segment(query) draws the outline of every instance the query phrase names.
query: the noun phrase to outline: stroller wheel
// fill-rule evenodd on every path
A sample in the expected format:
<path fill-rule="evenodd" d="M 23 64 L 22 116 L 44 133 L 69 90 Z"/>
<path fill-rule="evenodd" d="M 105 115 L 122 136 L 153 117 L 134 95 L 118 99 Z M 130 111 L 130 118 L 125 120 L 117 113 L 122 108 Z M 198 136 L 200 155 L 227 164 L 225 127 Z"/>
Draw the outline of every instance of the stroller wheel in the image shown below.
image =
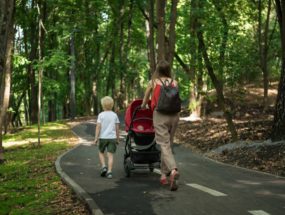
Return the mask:
<path fill-rule="evenodd" d="M 130 158 L 126 158 L 128 159 L 125 159 L 124 164 L 124 168 L 126 177 L 130 177 L 132 165 Z"/>
<path fill-rule="evenodd" d="M 154 171 L 154 168 L 152 164 L 149 164 L 149 171 L 152 172 Z"/>

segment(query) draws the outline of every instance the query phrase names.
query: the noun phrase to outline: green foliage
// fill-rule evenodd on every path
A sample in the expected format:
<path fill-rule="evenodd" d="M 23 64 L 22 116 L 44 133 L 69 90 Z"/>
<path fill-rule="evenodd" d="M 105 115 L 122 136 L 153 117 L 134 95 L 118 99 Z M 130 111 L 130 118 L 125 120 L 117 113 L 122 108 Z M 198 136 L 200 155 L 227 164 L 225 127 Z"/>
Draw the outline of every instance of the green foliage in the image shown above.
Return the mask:
<path fill-rule="evenodd" d="M 55 207 L 50 203 L 60 194 L 60 177 L 55 173 L 54 164 L 55 159 L 68 148 L 68 140 L 66 137 L 71 137 L 72 135 L 67 126 L 59 123 L 53 123 L 42 127 L 43 145 L 39 148 L 34 148 L 31 143 L 19 146 L 13 146 L 6 149 L 5 157 L 7 161 L 4 165 L 0 165 L 0 202 L 0 214 L 56 214 Z M 30 127 L 12 135 L 6 135 L 4 141 L 4 145 L 15 144 L 23 142 L 37 142 L 37 131 L 36 127 Z M 67 136 L 62 138 L 65 134 Z"/>
<path fill-rule="evenodd" d="M 13 65 L 15 69 L 25 66 L 31 62 L 24 56 L 18 54 L 14 54 L 13 57 Z"/>
<path fill-rule="evenodd" d="M 44 20 L 45 32 L 43 44 L 43 60 L 39 63 L 37 54 L 31 59 L 32 45 L 37 44 L 38 26 L 38 13 L 36 7 L 29 1 L 17 1 L 15 22 L 17 31 L 13 69 L 12 88 L 15 98 L 19 98 L 23 89 L 31 90 L 27 84 L 29 75 L 28 71 L 30 65 L 37 70 L 42 66 L 44 74 L 43 84 L 44 108 L 50 100 L 61 109 L 69 102 L 70 87 L 69 72 L 71 64 L 71 58 L 75 60 L 77 112 L 81 114 L 90 113 L 90 109 L 94 103 L 93 98 L 93 87 L 95 82 L 97 87 L 96 95 L 99 99 L 107 93 L 114 97 L 113 93 L 121 91 L 132 96 L 123 95 L 129 99 L 140 97 L 149 79 L 149 68 L 145 18 L 140 8 L 144 9 L 148 8 L 149 1 L 103 1 L 95 0 L 91 1 L 75 0 L 47 0 L 45 6 L 46 15 Z M 252 1 L 238 0 L 220 1 L 216 0 L 196 1 L 199 5 L 193 9 L 192 4 L 195 0 L 180 0 L 177 9 L 176 40 L 176 52 L 186 65 L 198 73 L 203 71 L 203 79 L 209 90 L 214 88 L 207 74 L 204 61 L 199 58 L 201 51 L 198 46 L 197 31 L 202 30 L 206 46 L 215 74 L 227 86 L 234 86 L 249 83 L 259 83 L 262 78 L 259 62 L 259 53 L 257 32 L 258 24 L 258 5 Z M 280 77 L 280 46 L 278 29 L 272 8 L 272 13 L 269 25 L 270 32 L 269 45 L 268 69 L 270 73 L 270 80 L 274 81 Z M 173 70 L 180 81 L 181 97 L 186 100 L 189 96 L 190 82 L 195 83 L 175 60 Z M 169 27 L 170 19 L 170 2 L 168 1 L 166 13 L 166 27 Z M 75 41 L 75 56 L 71 56 L 70 47 L 71 34 Z M 266 19 L 267 4 L 262 1 L 262 22 Z M 197 17 L 201 23 L 200 30 L 195 23 Z M 225 36 L 227 31 L 226 45 L 222 46 Z M 127 91 L 131 88 L 132 92 Z"/>

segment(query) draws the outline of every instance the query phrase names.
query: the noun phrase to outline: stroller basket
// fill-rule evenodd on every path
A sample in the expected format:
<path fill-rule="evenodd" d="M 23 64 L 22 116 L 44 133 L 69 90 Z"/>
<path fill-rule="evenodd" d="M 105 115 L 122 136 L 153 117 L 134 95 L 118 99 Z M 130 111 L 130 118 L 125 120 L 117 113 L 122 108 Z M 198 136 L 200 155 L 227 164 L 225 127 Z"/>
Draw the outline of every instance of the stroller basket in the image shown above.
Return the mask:
<path fill-rule="evenodd" d="M 145 164 L 146 162 L 150 164 L 153 163 L 157 162 L 160 158 L 160 154 L 158 150 L 156 149 L 148 151 L 137 151 L 133 150 L 131 154 L 131 159 L 134 163 L 141 164 Z"/>

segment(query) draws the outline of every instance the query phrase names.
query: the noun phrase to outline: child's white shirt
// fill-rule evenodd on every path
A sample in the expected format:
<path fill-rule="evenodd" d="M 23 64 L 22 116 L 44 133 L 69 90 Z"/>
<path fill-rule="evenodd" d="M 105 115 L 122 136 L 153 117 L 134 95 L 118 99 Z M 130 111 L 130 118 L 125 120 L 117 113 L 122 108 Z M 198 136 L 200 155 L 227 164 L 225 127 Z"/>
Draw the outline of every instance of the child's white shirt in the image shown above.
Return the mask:
<path fill-rule="evenodd" d="M 98 116 L 97 123 L 99 123 L 101 124 L 100 135 L 99 133 L 99 138 L 104 139 L 115 139 L 117 138 L 116 133 L 116 124 L 119 124 L 120 122 L 116 113 L 112 111 L 102 111 Z"/>

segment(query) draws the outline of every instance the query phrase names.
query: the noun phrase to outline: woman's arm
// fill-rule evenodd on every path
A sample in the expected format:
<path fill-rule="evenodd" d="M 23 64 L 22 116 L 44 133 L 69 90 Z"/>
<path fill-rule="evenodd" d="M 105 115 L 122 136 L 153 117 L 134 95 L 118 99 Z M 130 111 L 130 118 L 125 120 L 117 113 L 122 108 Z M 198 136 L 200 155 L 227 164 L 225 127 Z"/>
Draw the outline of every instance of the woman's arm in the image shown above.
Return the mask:
<path fill-rule="evenodd" d="M 145 108 L 150 96 L 153 86 L 152 80 L 150 81 L 149 82 L 145 92 L 143 100 L 141 107 L 141 108 Z"/>

